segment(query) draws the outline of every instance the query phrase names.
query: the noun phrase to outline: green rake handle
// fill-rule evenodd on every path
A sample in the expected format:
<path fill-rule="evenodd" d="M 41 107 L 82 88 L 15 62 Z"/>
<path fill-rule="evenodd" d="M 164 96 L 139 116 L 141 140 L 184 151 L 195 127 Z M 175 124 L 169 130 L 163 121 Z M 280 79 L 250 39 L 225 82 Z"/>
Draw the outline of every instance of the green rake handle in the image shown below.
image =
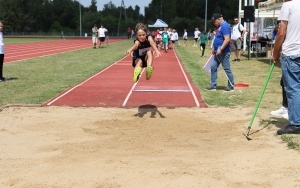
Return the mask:
<path fill-rule="evenodd" d="M 254 119 L 255 118 L 259 107 L 261 102 L 267 86 L 270 78 L 273 71 L 274 67 L 275 64 L 273 62 L 272 64 L 269 71 L 267 78 L 266 78 L 264 86 L 262 90 L 259 98 L 254 111 L 252 115 L 252 117 L 249 124 L 248 129 L 250 130 L 253 123 Z"/>

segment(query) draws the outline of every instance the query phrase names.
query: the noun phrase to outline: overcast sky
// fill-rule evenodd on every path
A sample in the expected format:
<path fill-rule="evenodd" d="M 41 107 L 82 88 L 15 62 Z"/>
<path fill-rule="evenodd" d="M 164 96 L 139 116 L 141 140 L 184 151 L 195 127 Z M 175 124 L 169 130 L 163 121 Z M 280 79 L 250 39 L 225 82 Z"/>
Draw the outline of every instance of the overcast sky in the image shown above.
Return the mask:
<path fill-rule="evenodd" d="M 128 8 L 130 6 L 134 7 L 133 8 L 133 10 L 136 5 L 140 6 L 141 14 L 144 14 L 144 7 L 149 5 L 149 3 L 153 0 L 124 0 L 125 7 Z M 111 1 L 116 7 L 121 6 L 122 0 L 97 0 L 97 4 L 98 10 L 102 10 L 104 5 L 105 4 L 109 3 Z M 79 0 L 82 5 L 86 7 L 90 6 L 91 4 L 91 0 Z"/>

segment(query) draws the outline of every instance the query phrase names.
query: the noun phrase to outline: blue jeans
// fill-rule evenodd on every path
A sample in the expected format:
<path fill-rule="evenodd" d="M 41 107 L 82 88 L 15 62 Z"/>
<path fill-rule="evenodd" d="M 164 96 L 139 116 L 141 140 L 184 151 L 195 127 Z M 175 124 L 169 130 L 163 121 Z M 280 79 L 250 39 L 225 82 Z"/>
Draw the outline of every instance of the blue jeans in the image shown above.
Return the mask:
<path fill-rule="evenodd" d="M 280 61 L 281 61 L 282 72 L 284 85 L 284 88 L 286 92 L 288 104 L 288 108 L 289 124 L 292 125 L 300 125 L 300 54 L 296 55 L 288 56 L 281 55 Z"/>
<path fill-rule="evenodd" d="M 230 56 L 230 52 L 226 52 L 228 53 L 223 53 L 217 56 L 216 54 L 214 57 L 214 61 L 211 66 L 211 76 L 210 87 L 212 88 L 216 88 L 217 84 L 218 74 L 218 68 L 221 63 L 224 70 L 228 79 L 228 85 L 227 87 L 231 89 L 234 89 L 234 79 L 232 71 L 230 65 L 230 59 L 229 61 Z"/>

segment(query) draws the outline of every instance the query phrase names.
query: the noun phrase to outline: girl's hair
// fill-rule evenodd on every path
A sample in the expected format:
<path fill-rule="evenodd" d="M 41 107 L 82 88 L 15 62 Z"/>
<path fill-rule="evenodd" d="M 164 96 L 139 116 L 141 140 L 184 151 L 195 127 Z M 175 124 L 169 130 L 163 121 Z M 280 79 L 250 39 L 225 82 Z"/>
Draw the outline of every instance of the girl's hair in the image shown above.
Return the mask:
<path fill-rule="evenodd" d="M 138 32 L 138 30 L 142 30 L 147 33 L 148 31 L 147 26 L 144 24 L 140 22 L 139 24 L 138 22 L 135 28 L 135 31 Z"/>
<path fill-rule="evenodd" d="M 3 24 L 3 21 L 1 19 L 0 22 L 1 23 Z"/>

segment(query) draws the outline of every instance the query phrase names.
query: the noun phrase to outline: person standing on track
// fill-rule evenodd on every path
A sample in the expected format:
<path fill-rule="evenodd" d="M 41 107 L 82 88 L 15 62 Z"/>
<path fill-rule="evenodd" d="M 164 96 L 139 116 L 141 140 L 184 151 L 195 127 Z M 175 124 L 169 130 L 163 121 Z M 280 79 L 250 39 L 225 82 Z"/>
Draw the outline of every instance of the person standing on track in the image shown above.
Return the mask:
<path fill-rule="evenodd" d="M 100 41 L 99 48 L 102 47 L 102 48 L 105 46 L 101 46 L 102 44 L 105 40 L 105 33 L 109 31 L 107 29 L 103 27 L 103 25 L 101 25 L 101 26 L 98 30 L 98 34 L 99 40 Z"/>
<path fill-rule="evenodd" d="M 98 30 L 97 26 L 95 23 L 94 26 L 92 29 L 92 36 L 93 48 L 96 49 L 97 42 Z"/>
<path fill-rule="evenodd" d="M 5 78 L 3 76 L 3 71 L 4 55 L 5 47 L 3 39 L 3 35 L 2 30 L 3 32 L 4 25 L 2 20 L 0 20 L 0 82 L 4 82 L 5 80 Z"/>
<path fill-rule="evenodd" d="M 162 37 L 163 48 L 167 54 L 169 39 L 170 37 L 167 31 L 167 28 L 164 28 L 164 30 L 161 35 Z"/>
<path fill-rule="evenodd" d="M 153 62 L 153 55 L 155 59 L 156 58 L 160 56 L 161 54 L 158 50 L 154 41 L 151 35 L 148 35 L 148 30 L 146 25 L 142 23 L 138 23 L 135 28 L 136 38 L 134 41 L 134 45 L 129 49 L 125 52 L 128 54 L 131 54 L 132 58 L 132 66 L 134 67 L 133 82 L 137 82 L 140 76 L 142 69 L 143 68 L 147 67 L 146 72 L 146 78 L 148 81 L 151 77 L 153 70 L 152 64 Z M 151 47 L 154 51 L 153 53 L 151 49 Z"/>

